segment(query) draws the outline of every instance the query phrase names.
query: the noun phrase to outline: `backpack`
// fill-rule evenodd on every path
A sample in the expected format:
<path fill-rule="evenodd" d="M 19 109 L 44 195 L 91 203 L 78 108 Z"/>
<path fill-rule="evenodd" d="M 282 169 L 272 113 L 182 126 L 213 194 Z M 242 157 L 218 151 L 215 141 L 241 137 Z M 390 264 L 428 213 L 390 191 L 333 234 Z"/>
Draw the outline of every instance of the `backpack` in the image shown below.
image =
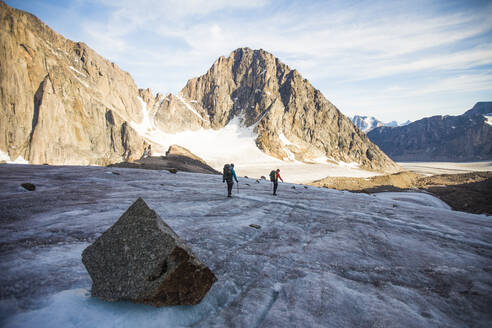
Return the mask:
<path fill-rule="evenodd" d="M 223 179 L 228 180 L 232 180 L 232 168 L 230 164 L 225 164 L 223 170 Z"/>
<path fill-rule="evenodd" d="M 273 182 L 275 182 L 277 179 L 276 171 L 274 170 L 273 169 L 270 173 L 270 180 Z"/>

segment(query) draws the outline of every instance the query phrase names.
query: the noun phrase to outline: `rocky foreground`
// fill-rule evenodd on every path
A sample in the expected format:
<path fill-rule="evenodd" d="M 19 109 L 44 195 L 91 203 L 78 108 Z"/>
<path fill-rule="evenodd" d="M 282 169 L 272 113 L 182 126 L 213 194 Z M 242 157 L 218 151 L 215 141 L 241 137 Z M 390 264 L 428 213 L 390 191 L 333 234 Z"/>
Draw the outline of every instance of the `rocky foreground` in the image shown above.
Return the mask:
<path fill-rule="evenodd" d="M 300 185 L 280 184 L 277 197 L 271 197 L 271 183 L 240 178 L 239 191 L 235 188 L 232 200 L 226 198 L 226 190 L 219 175 L 117 168 L 0 165 L 0 291 L 0 327 L 114 327 L 115 323 L 120 327 L 433 327 L 489 327 L 492 317 L 492 222 L 489 217 L 450 210 L 436 198 L 423 193 L 400 193 L 394 199 Z M 81 252 L 116 221 L 139 196 L 191 247 L 193 252 L 212 270 L 217 280 L 200 304 L 193 306 L 159 308 L 123 302 L 109 303 L 90 297 L 91 280 L 81 261 Z M 22 187 L 22 183 L 31 183 L 36 189 L 30 191 Z"/>

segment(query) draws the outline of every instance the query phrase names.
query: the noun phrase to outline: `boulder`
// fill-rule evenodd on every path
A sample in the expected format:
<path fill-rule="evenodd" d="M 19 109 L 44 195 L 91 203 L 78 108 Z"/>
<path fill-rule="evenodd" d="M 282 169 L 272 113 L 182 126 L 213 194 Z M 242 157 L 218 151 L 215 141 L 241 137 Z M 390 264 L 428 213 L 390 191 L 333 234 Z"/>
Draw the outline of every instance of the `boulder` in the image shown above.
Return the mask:
<path fill-rule="evenodd" d="M 217 279 L 210 269 L 195 256 L 190 249 L 179 237 L 159 216 L 156 212 L 149 208 L 142 198 L 138 198 L 135 202 L 119 219 L 116 223 L 107 230 L 91 245 L 82 252 L 82 260 L 91 277 L 93 283 L 91 292 L 92 296 L 108 301 L 124 300 L 156 306 L 191 305 L 199 303 Z"/>

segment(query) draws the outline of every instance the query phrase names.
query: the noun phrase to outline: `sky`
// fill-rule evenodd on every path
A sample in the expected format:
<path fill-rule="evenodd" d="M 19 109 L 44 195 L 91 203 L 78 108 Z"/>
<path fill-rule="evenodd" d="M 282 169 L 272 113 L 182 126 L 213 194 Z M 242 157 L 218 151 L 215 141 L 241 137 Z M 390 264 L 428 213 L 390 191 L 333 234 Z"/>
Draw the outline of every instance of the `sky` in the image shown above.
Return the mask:
<path fill-rule="evenodd" d="M 206 0 L 13 0 L 6 0 L 7 5 L 33 13 L 60 34 L 74 41 L 82 41 L 104 57 L 114 62 L 130 73 L 140 88 L 151 88 L 153 92 L 176 93 L 184 87 L 188 79 L 204 74 L 219 56 L 228 56 L 235 48 L 246 47 L 269 51 L 290 67 L 297 70 L 346 116 L 363 115 L 374 116 L 383 122 L 414 120 L 435 115 L 460 115 L 479 101 L 492 101 L 492 1 L 434 1 L 424 0 L 402 1 L 362 1 Z"/>

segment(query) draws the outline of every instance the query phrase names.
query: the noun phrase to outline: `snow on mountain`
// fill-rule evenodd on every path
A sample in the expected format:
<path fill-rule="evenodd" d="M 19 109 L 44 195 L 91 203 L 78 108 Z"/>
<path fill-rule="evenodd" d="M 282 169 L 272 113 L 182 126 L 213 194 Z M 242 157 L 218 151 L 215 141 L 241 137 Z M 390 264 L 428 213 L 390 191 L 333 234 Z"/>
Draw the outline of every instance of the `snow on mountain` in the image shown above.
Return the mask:
<path fill-rule="evenodd" d="M 492 319 L 488 304 L 492 303 L 492 277 L 490 273 L 492 253 L 492 222 L 489 217 L 453 211 L 437 199 L 427 194 L 413 193 L 397 193 L 370 195 L 281 183 L 277 197 L 271 197 L 271 183 L 240 178 L 239 193 L 235 188 L 232 200 L 226 198 L 226 189 L 219 176 L 191 173 L 96 167 L 63 167 L 0 164 L 0 241 L 0 287 L 0 326 L 5 327 L 276 327 L 336 327 L 373 326 L 396 327 L 488 327 Z M 212 269 L 218 279 L 200 305 L 159 308 L 124 302 L 108 303 L 90 297 L 91 280 L 81 261 L 81 252 L 120 217 L 138 197 L 142 197 L 190 246 L 196 255 Z M 36 191 L 26 191 L 19 185 L 27 180 L 37 186 Z M 261 225 L 260 229 L 250 228 L 251 223 Z M 238 168 L 238 177 L 244 173 Z"/>
<path fill-rule="evenodd" d="M 411 123 L 410 119 L 400 124 L 396 121 L 392 121 L 387 123 L 383 123 L 382 121 L 378 120 L 375 117 L 363 116 L 356 115 L 351 119 L 354 125 L 356 126 L 365 133 L 367 133 L 376 128 L 381 126 L 394 127 L 403 126 L 407 125 Z"/>
<path fill-rule="evenodd" d="M 225 127 L 216 130 L 203 128 L 174 133 L 166 133 L 157 127 L 151 117 L 151 112 L 145 102 L 140 99 L 143 120 L 139 123 L 132 122 L 131 127 L 142 137 L 152 144 L 152 156 L 161 156 L 165 154 L 170 145 L 176 144 L 186 148 L 199 157 L 206 159 L 207 163 L 217 170 L 221 171 L 224 163 L 233 163 L 247 176 L 254 177 L 267 176 L 272 169 L 279 168 L 285 173 L 285 181 L 292 182 L 309 182 L 329 176 L 350 176 L 365 177 L 377 175 L 377 173 L 359 169 L 357 163 L 348 163 L 332 160 L 328 163 L 326 155 L 313 164 L 307 164 L 296 161 L 294 156 L 286 146 L 293 145 L 282 132 L 278 137 L 284 145 L 283 149 L 289 156 L 283 161 L 262 152 L 256 145 L 257 134 L 254 130 L 255 124 L 245 128 L 242 117 L 238 116 L 231 120 Z"/>
<path fill-rule="evenodd" d="M 352 119 L 353 124 L 356 126 L 365 133 L 366 133 L 375 128 L 379 126 L 383 126 L 383 123 L 375 118 L 374 117 L 364 116 L 355 115 Z"/>
<path fill-rule="evenodd" d="M 483 115 L 486 120 L 486 123 L 490 125 L 492 125 L 492 113 L 490 113 L 486 115 Z"/>

